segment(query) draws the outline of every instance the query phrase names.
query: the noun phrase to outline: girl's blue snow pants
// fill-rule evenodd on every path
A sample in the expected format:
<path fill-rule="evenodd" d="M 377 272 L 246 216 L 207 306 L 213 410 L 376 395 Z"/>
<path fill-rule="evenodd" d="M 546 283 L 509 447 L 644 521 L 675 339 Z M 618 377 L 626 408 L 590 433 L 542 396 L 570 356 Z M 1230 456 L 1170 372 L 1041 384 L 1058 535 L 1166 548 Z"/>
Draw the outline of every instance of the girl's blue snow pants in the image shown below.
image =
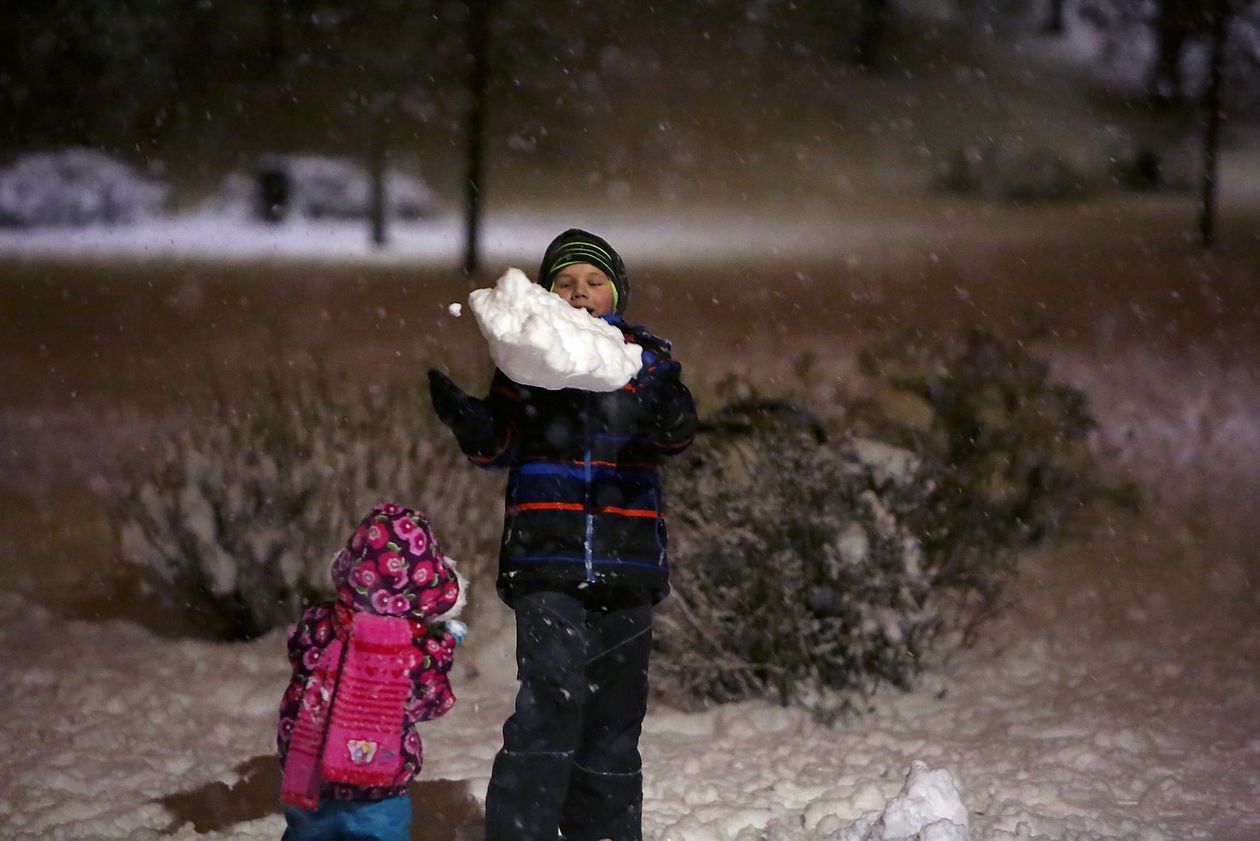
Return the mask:
<path fill-rule="evenodd" d="M 309 811 L 294 807 L 284 807 L 287 828 L 282 837 L 282 841 L 380 841 L 409 841 L 412 807 L 409 796 L 403 795 L 378 801 L 339 801 L 323 798 L 315 811 Z"/>

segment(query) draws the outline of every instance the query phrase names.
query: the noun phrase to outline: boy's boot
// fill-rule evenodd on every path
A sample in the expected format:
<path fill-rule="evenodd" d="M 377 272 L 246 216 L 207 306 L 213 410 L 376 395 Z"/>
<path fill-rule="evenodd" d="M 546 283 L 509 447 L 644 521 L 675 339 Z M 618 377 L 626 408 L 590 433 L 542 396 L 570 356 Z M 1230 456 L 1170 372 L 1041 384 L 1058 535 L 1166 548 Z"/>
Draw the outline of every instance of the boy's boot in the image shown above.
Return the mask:
<path fill-rule="evenodd" d="M 569 771 L 572 764 L 572 755 L 550 756 L 534 754 L 516 754 L 501 750 L 495 759 L 486 796 L 485 841 L 555 841 L 561 811 L 568 787 Z"/>
<path fill-rule="evenodd" d="M 568 795 L 560 825 L 561 833 L 565 841 L 600 841 L 605 838 L 614 841 L 642 841 L 642 772 L 614 774 L 598 772 L 575 766 L 571 778 Z"/>

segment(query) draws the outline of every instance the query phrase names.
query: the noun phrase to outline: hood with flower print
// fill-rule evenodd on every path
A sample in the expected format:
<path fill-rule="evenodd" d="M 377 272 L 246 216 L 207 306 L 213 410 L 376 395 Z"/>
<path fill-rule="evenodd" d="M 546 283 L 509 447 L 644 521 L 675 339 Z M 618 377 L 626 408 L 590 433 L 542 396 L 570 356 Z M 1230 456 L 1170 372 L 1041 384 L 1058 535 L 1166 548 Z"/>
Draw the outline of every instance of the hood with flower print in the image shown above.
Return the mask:
<path fill-rule="evenodd" d="M 359 523 L 344 547 L 334 558 L 331 574 L 338 600 L 356 609 L 383 616 L 425 621 L 451 617 L 463 603 L 463 588 L 452 561 L 444 555 L 423 512 L 393 503 L 380 503 Z"/>

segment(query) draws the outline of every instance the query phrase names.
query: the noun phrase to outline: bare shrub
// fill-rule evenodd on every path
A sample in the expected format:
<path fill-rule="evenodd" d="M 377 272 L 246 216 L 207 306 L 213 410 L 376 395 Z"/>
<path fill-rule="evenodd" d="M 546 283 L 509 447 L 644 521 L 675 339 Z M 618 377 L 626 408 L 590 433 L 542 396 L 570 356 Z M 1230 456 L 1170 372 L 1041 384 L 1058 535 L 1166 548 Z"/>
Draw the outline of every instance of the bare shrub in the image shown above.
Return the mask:
<path fill-rule="evenodd" d="M 1045 367 L 1013 345 L 976 332 L 962 340 L 892 343 L 862 355 L 869 388 L 864 396 L 844 395 L 830 424 L 844 434 L 824 434 L 819 423 L 802 423 L 799 411 L 768 400 L 738 400 L 708 420 L 698 443 L 669 472 L 674 527 L 674 594 L 659 613 L 657 688 L 672 699 L 704 703 L 766 695 L 833 715 L 883 683 L 910 689 L 930 652 L 942 656 L 966 642 L 982 621 L 997 610 L 1014 570 L 1014 552 L 1062 531 L 1068 517 L 1100 488 L 1085 436 L 1092 423 L 1080 392 L 1048 381 Z"/>
<path fill-rule="evenodd" d="M 214 637 L 249 639 L 292 620 L 302 603 L 328 596 L 330 559 L 358 518 L 379 500 L 392 499 L 422 508 L 430 517 L 436 533 L 470 579 L 488 579 L 499 527 L 494 480 L 472 469 L 447 441 L 419 387 L 333 387 L 325 375 L 273 377 L 268 387 L 241 404 L 215 396 L 200 421 L 166 437 L 153 471 L 125 483 L 114 517 L 124 558 L 146 570 L 155 597 L 173 611 L 183 612 Z"/>
<path fill-rule="evenodd" d="M 991 201 L 1004 201 L 1029 203 L 1077 198 L 1092 192 L 1096 186 L 1073 166 L 1064 154 L 1042 147 L 1029 147 L 1019 143 L 998 144 L 995 140 L 956 149 L 935 167 L 932 183 L 934 189 L 945 193 L 976 197 Z"/>
<path fill-rule="evenodd" d="M 850 417 L 854 427 L 910 448 L 936 466 L 940 474 L 919 524 L 930 553 L 947 553 L 960 576 L 970 564 L 967 557 L 1026 547 L 1062 532 L 1072 514 L 1097 495 L 1127 501 L 1128 487 L 1103 486 L 1087 436 L 1096 425 L 1081 390 L 1049 380 L 1048 365 L 1026 353 L 1020 344 L 975 329 L 965 335 L 917 340 L 907 336 L 864 352 L 860 361 L 863 372 L 882 387 L 875 398 L 855 402 Z M 931 420 L 925 427 L 910 424 L 880 404 L 891 397 L 919 402 Z M 983 589 L 985 575 L 981 574 L 973 585 Z"/>

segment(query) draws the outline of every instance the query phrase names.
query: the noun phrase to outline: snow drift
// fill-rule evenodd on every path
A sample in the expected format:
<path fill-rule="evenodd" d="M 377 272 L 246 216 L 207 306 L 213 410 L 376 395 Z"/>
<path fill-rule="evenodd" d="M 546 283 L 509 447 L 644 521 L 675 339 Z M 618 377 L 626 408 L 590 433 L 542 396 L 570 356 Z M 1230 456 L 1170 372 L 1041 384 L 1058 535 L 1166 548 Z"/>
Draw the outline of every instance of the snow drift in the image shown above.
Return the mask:
<path fill-rule="evenodd" d="M 168 196 L 167 186 L 143 175 L 133 167 L 103 152 L 84 148 L 72 148 L 56 152 L 31 153 L 21 156 L 11 167 L 0 170 L 0 228 L 75 227 L 90 225 L 125 225 L 156 216 L 162 211 Z"/>

